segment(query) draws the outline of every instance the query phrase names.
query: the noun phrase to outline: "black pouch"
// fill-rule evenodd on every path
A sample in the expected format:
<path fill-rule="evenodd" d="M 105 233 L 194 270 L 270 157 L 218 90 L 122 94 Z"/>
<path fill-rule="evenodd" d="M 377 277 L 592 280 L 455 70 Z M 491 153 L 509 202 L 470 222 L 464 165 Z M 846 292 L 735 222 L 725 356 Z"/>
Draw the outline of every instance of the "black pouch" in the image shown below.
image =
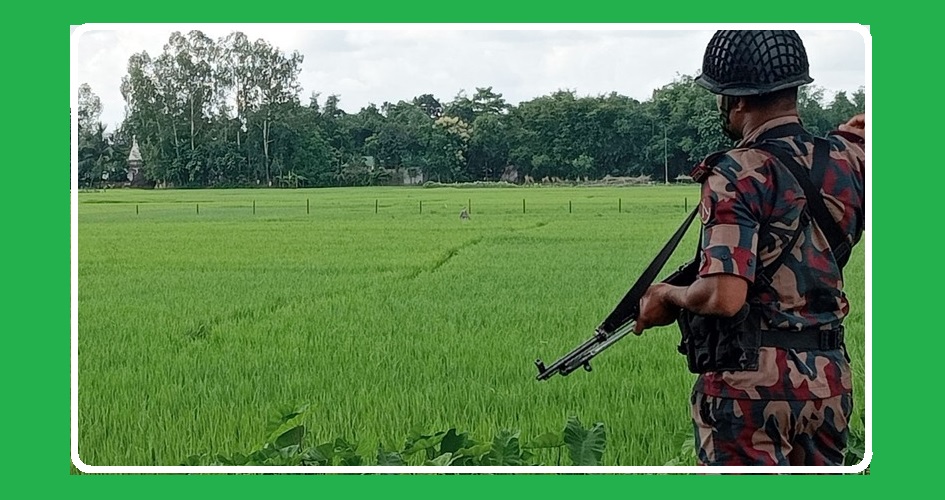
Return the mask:
<path fill-rule="evenodd" d="M 702 316 L 683 309 L 681 313 L 678 322 L 683 337 L 678 349 L 680 353 L 686 355 L 689 371 L 698 374 L 710 372 L 733 371 L 758 371 L 759 353 L 761 339 L 759 325 L 752 318 L 750 305 L 746 303 L 734 317 Z"/>

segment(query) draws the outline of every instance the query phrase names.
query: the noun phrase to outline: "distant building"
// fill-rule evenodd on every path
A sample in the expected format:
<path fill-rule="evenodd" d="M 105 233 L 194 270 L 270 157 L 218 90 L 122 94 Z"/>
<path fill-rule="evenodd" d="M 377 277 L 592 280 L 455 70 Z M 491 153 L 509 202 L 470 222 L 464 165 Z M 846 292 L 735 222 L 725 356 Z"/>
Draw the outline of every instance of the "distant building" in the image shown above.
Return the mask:
<path fill-rule="evenodd" d="M 417 168 L 401 168 L 399 170 L 402 175 L 404 185 L 418 185 L 424 183 L 424 175 L 421 169 Z"/>
<path fill-rule="evenodd" d="M 140 169 L 143 164 L 143 162 L 136 139 L 136 136 L 133 136 L 133 142 L 129 156 L 127 160 L 128 165 L 127 178 L 131 184 L 135 184 L 135 180 L 141 178 Z"/>
<path fill-rule="evenodd" d="M 503 173 L 500 178 L 501 181 L 512 183 L 518 183 L 520 179 L 520 175 L 516 167 L 512 165 L 510 165 L 505 168 Z"/>

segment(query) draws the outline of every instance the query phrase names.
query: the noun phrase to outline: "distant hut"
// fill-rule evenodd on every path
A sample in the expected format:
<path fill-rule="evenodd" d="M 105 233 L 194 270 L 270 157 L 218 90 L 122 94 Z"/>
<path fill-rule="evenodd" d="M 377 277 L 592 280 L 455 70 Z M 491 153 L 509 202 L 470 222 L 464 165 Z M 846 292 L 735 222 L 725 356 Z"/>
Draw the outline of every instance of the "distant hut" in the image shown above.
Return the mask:
<path fill-rule="evenodd" d="M 512 165 L 507 165 L 502 174 L 500 180 L 505 182 L 512 183 L 517 183 L 520 181 L 521 177 L 516 167 Z"/>

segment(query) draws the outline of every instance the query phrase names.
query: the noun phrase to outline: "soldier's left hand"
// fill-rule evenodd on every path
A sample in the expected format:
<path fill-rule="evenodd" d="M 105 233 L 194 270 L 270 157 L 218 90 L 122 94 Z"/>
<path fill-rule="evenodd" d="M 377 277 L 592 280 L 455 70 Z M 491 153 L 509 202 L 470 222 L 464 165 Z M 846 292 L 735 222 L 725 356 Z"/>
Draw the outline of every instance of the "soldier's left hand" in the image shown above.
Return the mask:
<path fill-rule="evenodd" d="M 639 335 L 646 329 L 657 326 L 662 326 L 670 324 L 678 319 L 679 309 L 667 300 L 667 294 L 674 287 L 664 283 L 657 283 L 650 287 L 641 299 L 640 304 L 640 312 L 634 326 L 634 333 Z"/>
<path fill-rule="evenodd" d="M 865 138 L 865 114 L 859 114 L 849 119 L 846 123 L 837 126 L 839 131 L 856 135 Z"/>

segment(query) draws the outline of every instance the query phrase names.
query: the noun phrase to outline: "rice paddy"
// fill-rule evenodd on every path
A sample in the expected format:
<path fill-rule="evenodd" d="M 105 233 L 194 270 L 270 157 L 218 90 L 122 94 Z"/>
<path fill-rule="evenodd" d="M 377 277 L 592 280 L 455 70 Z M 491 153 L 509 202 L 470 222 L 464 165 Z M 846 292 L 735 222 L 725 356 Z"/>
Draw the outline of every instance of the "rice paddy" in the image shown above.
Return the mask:
<path fill-rule="evenodd" d="M 357 188 L 302 190 L 105 191 L 79 194 L 79 451 L 83 462 L 93 465 L 177 465 L 190 454 L 207 451 L 233 452 L 254 449 L 266 436 L 266 422 L 279 407 L 311 404 L 304 424 L 319 441 L 343 437 L 369 456 L 381 445 L 397 448 L 414 426 L 435 432 L 453 427 L 486 441 L 503 428 L 521 430 L 523 437 L 561 430 L 570 414 L 587 424 L 602 421 L 608 430 L 604 465 L 662 465 L 680 453 L 680 436 L 691 434 L 688 397 L 694 378 L 675 349 L 680 336 L 675 325 L 626 338 L 594 360 L 594 370 L 537 382 L 534 359 L 550 363 L 590 336 L 698 200 L 697 186 L 610 188 Z M 854 427 L 861 427 L 864 379 L 864 248 L 858 246 L 845 274 L 852 312 L 846 321 L 856 389 Z M 693 227 L 662 276 L 693 256 L 697 231 Z M 464 206 L 469 208 L 470 220 L 458 217 Z"/>

